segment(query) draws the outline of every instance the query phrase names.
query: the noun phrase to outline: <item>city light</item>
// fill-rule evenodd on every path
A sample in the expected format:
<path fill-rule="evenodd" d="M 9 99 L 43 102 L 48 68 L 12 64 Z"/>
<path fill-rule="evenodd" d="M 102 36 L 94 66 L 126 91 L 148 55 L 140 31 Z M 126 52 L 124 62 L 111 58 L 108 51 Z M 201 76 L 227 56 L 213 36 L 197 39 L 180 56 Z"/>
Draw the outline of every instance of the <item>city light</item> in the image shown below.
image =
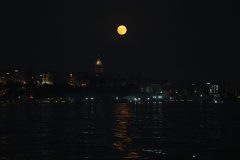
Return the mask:
<path fill-rule="evenodd" d="M 164 98 L 162 96 L 158 96 L 159 100 L 160 99 Z"/>
<path fill-rule="evenodd" d="M 167 1 L 156 0 L 134 1 L 128 0 L 108 1 L 100 0 L 92 1 L 88 0 L 47 2 L 33 0 L 29 2 L 21 1 L 3 1 L 1 9 L 2 15 L 1 19 L 2 33 L 0 73 L 0 160 L 70 160 L 93 159 L 159 160 L 240 160 L 240 94 L 240 56 L 237 35 L 240 29 L 238 22 L 238 5 L 231 1 Z"/>

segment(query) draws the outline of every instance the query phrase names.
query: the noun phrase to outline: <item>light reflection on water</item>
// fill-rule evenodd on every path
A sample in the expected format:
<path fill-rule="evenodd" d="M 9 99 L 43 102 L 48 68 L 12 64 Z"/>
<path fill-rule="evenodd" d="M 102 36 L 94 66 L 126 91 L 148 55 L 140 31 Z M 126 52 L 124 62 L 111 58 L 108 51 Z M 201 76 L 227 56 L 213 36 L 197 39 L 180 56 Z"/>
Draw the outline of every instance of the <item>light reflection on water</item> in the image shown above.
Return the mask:
<path fill-rule="evenodd" d="M 131 114 L 129 110 L 129 105 L 124 103 L 123 104 L 119 104 L 117 105 L 116 114 L 117 119 L 116 123 L 116 127 L 114 130 L 114 137 L 116 137 L 116 141 L 113 144 L 114 147 L 118 150 L 125 153 L 127 154 L 123 157 L 126 159 L 136 159 L 140 157 L 138 152 L 135 150 L 131 148 L 132 140 L 131 135 L 128 133 L 129 121 L 131 117 Z"/>
<path fill-rule="evenodd" d="M 123 103 L 121 104 L 93 104 L 67 105 L 11 106 L 0 106 L 0 159 L 13 160 L 32 159 L 36 160 L 61 159 L 142 159 L 196 159 L 217 159 L 221 154 L 224 143 L 223 140 L 223 126 L 226 122 L 230 127 L 233 121 L 224 115 L 225 111 L 222 106 L 183 105 L 141 104 L 136 105 L 132 104 Z M 234 124 L 240 124 L 240 119 L 235 115 Z M 229 115 L 233 115 L 232 112 L 239 113 L 239 110 L 231 110 Z M 233 136 L 237 134 L 233 131 L 228 134 Z"/>

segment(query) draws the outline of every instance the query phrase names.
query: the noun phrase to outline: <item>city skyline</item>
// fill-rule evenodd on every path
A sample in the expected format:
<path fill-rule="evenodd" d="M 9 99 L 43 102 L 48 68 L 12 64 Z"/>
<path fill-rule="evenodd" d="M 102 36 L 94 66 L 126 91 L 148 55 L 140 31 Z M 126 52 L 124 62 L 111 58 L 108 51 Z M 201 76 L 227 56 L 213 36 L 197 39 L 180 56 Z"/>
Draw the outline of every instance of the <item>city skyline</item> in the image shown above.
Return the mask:
<path fill-rule="evenodd" d="M 3 1 L 1 11 L 1 25 L 0 96 L 0 159 L 4 160 L 21 159 L 31 160 L 46 159 L 60 160 L 81 159 L 154 159 L 177 160 L 232 160 L 239 159 L 240 147 L 240 75 L 239 50 L 237 46 L 239 27 L 238 5 L 231 0 L 205 1 L 183 0 L 123 0 L 119 1 L 99 0 L 71 1 L 67 0 L 49 1 L 35 1 Z"/>
<path fill-rule="evenodd" d="M 240 67 L 238 62 L 239 56 L 237 49 L 232 42 L 236 40 L 234 34 L 238 28 L 233 14 L 234 10 L 232 3 L 229 1 L 220 1 L 216 4 L 212 2 L 182 2 L 177 1 L 139 1 L 123 2 L 120 4 L 104 1 L 91 3 L 89 2 L 76 2 L 40 3 L 35 2 L 27 3 L 20 2 L 12 4 L 6 2 L 4 12 L 8 13 L 3 18 L 4 33 L 2 37 L 4 41 L 2 51 L 2 59 L 0 67 L 13 66 L 22 66 L 26 68 L 41 70 L 68 71 L 66 72 L 79 71 L 88 72 L 96 56 L 100 54 L 104 58 L 105 71 L 111 73 L 139 73 L 165 79 L 176 80 L 206 79 L 221 80 L 239 80 L 239 76 L 237 72 Z M 128 29 L 128 33 L 124 36 L 119 36 L 116 32 L 116 27 L 122 24 L 126 25 Z"/>

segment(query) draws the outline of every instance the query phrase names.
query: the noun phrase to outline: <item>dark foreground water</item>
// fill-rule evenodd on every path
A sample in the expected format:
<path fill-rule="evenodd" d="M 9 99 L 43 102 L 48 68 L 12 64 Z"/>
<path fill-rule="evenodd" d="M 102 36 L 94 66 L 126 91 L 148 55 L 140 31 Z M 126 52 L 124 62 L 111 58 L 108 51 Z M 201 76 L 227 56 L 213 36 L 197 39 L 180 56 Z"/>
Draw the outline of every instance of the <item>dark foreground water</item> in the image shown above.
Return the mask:
<path fill-rule="evenodd" d="M 95 159 L 155 159 L 178 160 L 199 159 L 203 160 L 222 159 L 232 159 L 240 153 L 240 106 L 231 104 L 212 105 L 188 104 L 157 104 L 153 105 L 143 104 L 123 104 L 90 104 L 68 105 L 30 105 L 0 106 L 0 160 L 60 160 Z"/>

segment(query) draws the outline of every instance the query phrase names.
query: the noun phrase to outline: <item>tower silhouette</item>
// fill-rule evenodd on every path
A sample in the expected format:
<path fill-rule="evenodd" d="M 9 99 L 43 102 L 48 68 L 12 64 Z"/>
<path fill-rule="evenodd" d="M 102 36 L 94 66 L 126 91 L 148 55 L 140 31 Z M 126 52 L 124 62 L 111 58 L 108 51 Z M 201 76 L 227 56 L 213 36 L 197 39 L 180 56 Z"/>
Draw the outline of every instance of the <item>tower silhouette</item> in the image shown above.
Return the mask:
<path fill-rule="evenodd" d="M 99 57 L 101 56 L 98 56 L 95 64 L 95 75 L 98 77 L 102 75 L 103 73 L 103 68 L 104 70 L 103 65 L 101 58 Z"/>

